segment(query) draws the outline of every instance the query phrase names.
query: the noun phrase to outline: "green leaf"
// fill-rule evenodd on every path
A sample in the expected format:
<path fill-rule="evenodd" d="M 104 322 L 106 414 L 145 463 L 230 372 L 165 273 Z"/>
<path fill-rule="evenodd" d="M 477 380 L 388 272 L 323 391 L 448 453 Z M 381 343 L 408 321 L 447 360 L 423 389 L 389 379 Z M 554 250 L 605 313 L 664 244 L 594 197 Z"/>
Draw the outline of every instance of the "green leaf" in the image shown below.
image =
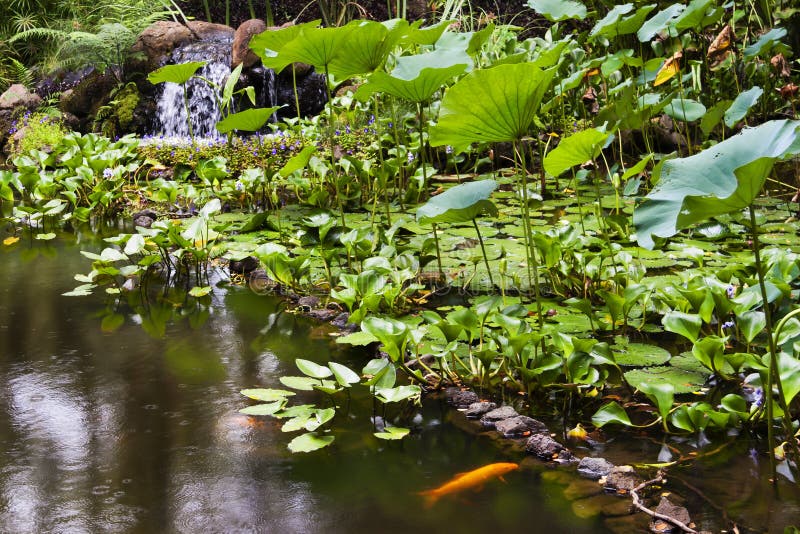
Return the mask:
<path fill-rule="evenodd" d="M 338 54 L 342 54 L 342 43 L 349 38 L 351 33 L 355 30 L 355 26 L 350 25 L 341 27 L 318 28 L 304 26 L 298 36 L 283 46 L 278 55 L 288 61 L 310 64 L 324 72 Z"/>
<path fill-rule="evenodd" d="M 402 439 L 410 433 L 410 429 L 399 427 L 390 426 L 385 427 L 383 432 L 377 432 L 373 434 L 380 439 L 389 440 L 398 440 Z"/>
<path fill-rule="evenodd" d="M 693 342 L 697 340 L 702 323 L 702 320 L 698 314 L 690 314 L 674 311 L 669 311 L 662 319 L 662 323 L 667 331 L 681 335 Z"/>
<path fill-rule="evenodd" d="M 376 388 L 374 393 L 377 399 L 384 403 L 397 402 L 413 398 L 418 398 L 421 394 L 421 388 L 416 385 L 405 385 L 389 388 Z"/>
<path fill-rule="evenodd" d="M 570 19 L 577 19 L 582 20 L 586 17 L 587 13 L 586 7 L 580 2 L 571 0 L 528 0 L 527 6 L 543 16 L 549 21 L 554 22 Z"/>
<path fill-rule="evenodd" d="M 274 389 L 268 388 L 257 388 L 255 389 L 245 389 L 240 391 L 241 394 L 254 400 L 266 402 L 270 402 L 280 400 L 284 400 L 286 397 L 295 395 L 295 393 L 287 390 Z"/>
<path fill-rule="evenodd" d="M 231 114 L 217 123 L 216 128 L 222 135 L 235 130 L 254 132 L 262 128 L 270 118 L 274 112 L 283 106 L 275 106 L 267 108 L 253 108 L 240 112 Z"/>
<path fill-rule="evenodd" d="M 356 346 L 365 346 L 380 340 L 369 332 L 359 331 L 344 336 L 336 337 L 336 343 L 343 344 L 348 344 Z"/>
<path fill-rule="evenodd" d="M 334 436 L 325 435 L 321 436 L 314 432 L 310 432 L 305 434 L 298 436 L 291 441 L 288 445 L 289 450 L 294 453 L 303 452 L 311 452 L 325 447 L 331 444 L 335 440 Z"/>
<path fill-rule="evenodd" d="M 390 388 L 394 386 L 396 379 L 396 370 L 393 364 L 387 360 L 382 358 L 374 358 L 362 369 L 362 373 L 367 379 L 364 384 L 370 386 L 374 386 L 377 388 Z"/>
<path fill-rule="evenodd" d="M 316 147 L 312 145 L 304 147 L 301 151 L 287 161 L 285 165 L 279 171 L 280 176 L 285 178 L 294 172 L 303 168 L 307 165 L 310 158 L 316 151 Z"/>
<path fill-rule="evenodd" d="M 725 125 L 731 128 L 746 116 L 749 111 L 757 102 L 763 93 L 763 89 L 759 86 L 755 86 L 750 89 L 739 94 L 724 114 L 724 121 Z"/>
<path fill-rule="evenodd" d="M 688 122 L 693 122 L 703 117 L 706 112 L 705 106 L 699 102 L 686 98 L 676 98 L 664 107 L 664 112 L 673 119 Z"/>
<path fill-rule="evenodd" d="M 56 238 L 56 234 L 51 232 L 52 233 L 38 233 L 35 235 L 35 239 L 38 240 L 47 241 L 52 240 Z"/>
<path fill-rule="evenodd" d="M 640 42 L 648 42 L 658 34 L 665 30 L 670 23 L 684 11 L 685 5 L 675 3 L 669 6 L 652 17 L 645 23 L 641 27 L 637 32 L 637 36 Z"/>
<path fill-rule="evenodd" d="M 624 409 L 617 403 L 613 401 L 602 406 L 592 417 L 592 422 L 596 427 L 601 428 L 607 424 L 612 423 L 621 424 L 627 426 L 633 426 L 633 425 Z"/>
<path fill-rule="evenodd" d="M 196 71 L 206 65 L 206 61 L 190 62 L 173 65 L 166 65 L 152 72 L 148 76 L 148 80 L 153 84 L 168 82 L 180 84 L 184 84 L 195 75 Z"/>
<path fill-rule="evenodd" d="M 594 128 L 589 128 L 561 140 L 556 148 L 550 151 L 544 159 L 544 170 L 552 176 L 557 177 L 570 168 L 587 162 L 597 157 L 608 139 L 611 133 L 602 132 Z"/>
<path fill-rule="evenodd" d="M 331 376 L 333 372 L 329 367 L 320 365 L 314 362 L 308 360 L 296 358 L 295 363 L 299 370 L 309 377 L 317 379 L 323 379 Z"/>
<path fill-rule="evenodd" d="M 354 75 L 370 73 L 383 66 L 389 54 L 400 40 L 402 28 L 398 28 L 392 31 L 383 24 L 375 21 L 358 20 L 350 23 L 357 28 L 340 45 L 341 53 L 336 56 L 329 66 L 329 71 L 338 79 L 343 80 Z"/>
<path fill-rule="evenodd" d="M 252 37 L 249 43 L 249 47 L 256 55 L 260 57 L 264 66 L 279 72 L 293 61 L 279 55 L 284 46 L 296 38 L 307 28 L 316 28 L 322 22 L 318 19 L 307 23 L 292 25 L 277 30 L 273 29 L 269 29 L 259 34 Z"/>
<path fill-rule="evenodd" d="M 756 336 L 762 332 L 766 327 L 766 318 L 763 311 L 750 310 L 737 315 L 737 326 L 747 342 L 748 343 L 752 343 Z"/>
<path fill-rule="evenodd" d="M 531 123 L 539 110 L 540 103 L 555 74 L 555 69 L 543 70 L 528 63 L 501 65 L 490 69 L 473 71 L 448 90 L 441 102 L 439 121 L 430 131 L 430 142 L 432 146 L 451 145 L 457 153 L 473 142 L 498 142 L 519 140 L 526 134 Z"/>
<path fill-rule="evenodd" d="M 248 415 L 254 416 L 273 415 L 283 407 L 286 401 L 285 397 L 281 399 L 267 404 L 263 403 L 247 407 L 239 410 L 239 412 Z"/>
<path fill-rule="evenodd" d="M 189 292 L 188 294 L 193 297 L 197 298 L 205 296 L 212 292 L 212 286 L 194 286 Z"/>
<path fill-rule="evenodd" d="M 792 401 L 800 392 L 800 361 L 792 356 L 784 352 L 780 352 L 778 356 L 777 366 L 780 377 L 785 402 L 788 406 Z"/>
<path fill-rule="evenodd" d="M 763 35 L 753 44 L 745 48 L 743 52 L 744 58 L 748 59 L 770 50 L 774 44 L 787 35 L 787 30 L 779 27 L 775 27 Z"/>
<path fill-rule="evenodd" d="M 659 365 L 667 362 L 671 357 L 670 353 L 666 349 L 652 344 L 638 343 L 628 343 L 621 346 L 616 345 L 612 346 L 616 363 L 625 366 L 644 366 Z"/>
<path fill-rule="evenodd" d="M 346 366 L 343 365 L 336 362 L 329 362 L 328 365 L 339 384 L 344 387 L 349 387 L 350 385 L 358 383 L 360 379 L 359 375 Z"/>
<path fill-rule="evenodd" d="M 776 159 L 800 152 L 797 140 L 798 121 L 769 121 L 757 127 L 749 129 L 693 156 L 665 161 L 655 177 L 657 184 L 634 213 L 634 223 L 637 229 L 637 239 L 640 245 L 646 248 L 654 248 L 653 236 L 670 237 L 681 229 L 718 215 L 743 209 L 751 204 L 761 189 Z"/>
<path fill-rule="evenodd" d="M 673 385 L 667 382 L 642 382 L 638 385 L 638 389 L 644 393 L 656 406 L 663 421 L 666 421 L 673 404 L 675 389 Z"/>
<path fill-rule="evenodd" d="M 316 386 L 319 386 L 331 389 L 336 387 L 336 383 L 329 380 L 321 380 L 306 376 L 301 377 L 293 376 L 282 376 L 279 380 L 284 385 L 291 388 L 303 391 L 313 391 Z"/>
<path fill-rule="evenodd" d="M 432 198 L 419 208 L 416 213 L 417 222 L 421 224 L 456 223 L 473 220 L 485 210 L 495 217 L 498 213 L 497 208 L 488 198 L 498 185 L 496 181 L 489 179 L 459 184 Z"/>
<path fill-rule="evenodd" d="M 407 323 L 394 319 L 371 316 L 364 319 L 361 323 L 361 329 L 376 337 L 383 345 L 385 350 L 389 354 L 393 361 L 397 361 L 400 357 L 409 331 Z"/>
<path fill-rule="evenodd" d="M 685 393 L 690 393 L 700 391 L 705 383 L 707 375 L 671 366 L 655 366 L 644 368 L 631 370 L 624 373 L 625 380 L 634 388 L 641 389 L 641 386 L 646 383 L 664 383 L 669 384 L 674 388 L 674 392 L 678 394 Z"/>
<path fill-rule="evenodd" d="M 592 38 L 598 35 L 602 35 L 613 30 L 621 17 L 634 9 L 634 4 L 630 3 L 619 5 L 617 5 L 607 13 L 605 17 L 596 23 L 590 32 L 589 37 Z"/>

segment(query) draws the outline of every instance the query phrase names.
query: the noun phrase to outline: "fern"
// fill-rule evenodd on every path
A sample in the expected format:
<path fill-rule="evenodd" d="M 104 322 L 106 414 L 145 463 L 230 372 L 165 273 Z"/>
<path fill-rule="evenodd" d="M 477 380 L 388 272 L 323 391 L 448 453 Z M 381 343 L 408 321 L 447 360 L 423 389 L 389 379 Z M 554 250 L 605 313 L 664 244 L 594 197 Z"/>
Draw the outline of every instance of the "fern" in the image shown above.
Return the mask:
<path fill-rule="evenodd" d="M 19 83 L 30 89 L 34 83 L 33 73 L 24 65 L 19 61 L 14 58 L 8 58 L 9 62 L 10 80 L 14 83 Z"/>
<path fill-rule="evenodd" d="M 62 30 L 52 28 L 39 27 L 33 28 L 17 33 L 7 40 L 8 44 L 12 44 L 18 41 L 32 39 L 48 39 L 59 40 L 64 39 L 70 34 Z"/>

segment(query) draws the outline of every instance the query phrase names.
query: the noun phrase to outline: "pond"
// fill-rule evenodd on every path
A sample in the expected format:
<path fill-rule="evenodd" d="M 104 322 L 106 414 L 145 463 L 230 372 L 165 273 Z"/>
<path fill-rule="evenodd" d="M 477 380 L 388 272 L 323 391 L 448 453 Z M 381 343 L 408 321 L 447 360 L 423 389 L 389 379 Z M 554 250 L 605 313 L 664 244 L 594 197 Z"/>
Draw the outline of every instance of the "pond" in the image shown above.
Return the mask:
<path fill-rule="evenodd" d="M 77 250 L 102 246 L 81 234 L 45 243 L 24 241 L 0 251 L 0 488 L 0 529 L 4 532 L 159 532 L 405 532 L 415 529 L 473 532 L 546 532 L 629 532 L 647 527 L 644 514 L 629 515 L 629 499 L 601 494 L 596 483 L 578 478 L 572 469 L 554 469 L 473 431 L 462 415 L 429 398 L 414 420 L 413 434 L 401 442 L 383 442 L 372 437 L 372 401 L 356 397 L 336 428 L 337 443 L 319 452 L 292 455 L 285 446 L 292 437 L 282 432 L 276 419 L 252 419 L 237 412 L 250 403 L 238 392 L 245 387 L 280 387 L 278 376 L 296 373 L 293 359 L 300 357 L 322 362 L 330 358 L 360 369 L 368 356 L 334 344 L 330 329 L 288 312 L 283 301 L 224 283 L 214 289 L 207 319 L 189 316 L 181 320 L 179 302 L 130 309 L 125 305 L 114 311 L 125 317 L 120 327 L 101 329 L 109 312 L 104 294 L 72 299 L 61 295 L 74 287 L 73 273 L 85 271 L 88 262 Z M 721 450 L 670 472 L 672 490 L 680 493 L 698 526 L 717 532 L 736 521 L 742 531 L 777 531 L 800 520 L 800 491 L 783 482 L 776 493 L 769 484 L 766 458 L 745 454 L 753 445 L 733 437 Z M 427 508 L 418 492 L 438 486 L 459 473 L 493 462 L 520 462 L 523 468 L 476 491 L 446 498 Z M 578 456 L 603 455 L 615 463 L 655 462 L 662 444 L 621 434 L 593 450 L 575 444 Z M 165 320 L 163 337 L 148 335 L 147 323 L 160 313 Z"/>

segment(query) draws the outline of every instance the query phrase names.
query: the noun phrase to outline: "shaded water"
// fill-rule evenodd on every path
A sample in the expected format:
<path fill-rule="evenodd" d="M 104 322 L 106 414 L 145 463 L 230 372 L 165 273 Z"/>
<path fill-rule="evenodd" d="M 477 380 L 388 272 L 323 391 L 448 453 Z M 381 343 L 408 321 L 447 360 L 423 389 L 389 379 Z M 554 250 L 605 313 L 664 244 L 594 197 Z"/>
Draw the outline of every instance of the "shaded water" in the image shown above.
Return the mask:
<path fill-rule="evenodd" d="M 479 492 L 444 500 L 427 510 L 416 492 L 440 485 L 457 473 L 496 461 L 524 461 L 521 452 L 494 447 L 489 439 L 463 430 L 465 420 L 436 401 L 429 401 L 415 421 L 414 435 L 399 443 L 380 442 L 371 435 L 371 405 L 356 397 L 348 413 L 336 421 L 337 437 L 333 446 L 315 453 L 291 455 L 285 447 L 290 439 L 272 419 L 251 419 L 236 412 L 250 403 L 237 392 L 244 387 L 280 387 L 278 376 L 297 373 L 292 363 L 297 356 L 324 362 L 329 357 L 359 369 L 367 357 L 363 353 L 345 351 L 330 341 L 327 329 L 288 313 L 278 300 L 233 287 L 215 289 L 206 320 L 180 316 L 180 302 L 152 303 L 151 308 L 118 309 L 126 318 L 117 331 L 101 332 L 102 317 L 109 314 L 103 294 L 75 299 L 60 295 L 76 286 L 72 274 L 87 271 L 89 262 L 72 245 L 27 243 L 0 252 L 0 532 L 270 532 L 283 533 L 406 532 L 419 529 L 469 532 L 629 532 L 646 525 L 646 517 L 628 515 L 627 500 L 599 494 L 595 483 L 577 478 L 572 471 L 549 469 L 536 460 L 524 459 L 525 469 L 506 476 L 507 484 L 491 483 Z M 747 444 L 740 440 L 721 453 L 672 472 L 697 524 L 716 532 L 725 526 L 724 514 L 752 530 L 777 532 L 800 517 L 798 491 L 785 484 L 777 496 L 768 488 L 764 459 L 747 455 Z M 598 451 L 616 463 L 656 460 L 660 444 L 620 437 Z M 144 328 L 159 314 L 173 315 L 160 338 L 147 335 Z"/>

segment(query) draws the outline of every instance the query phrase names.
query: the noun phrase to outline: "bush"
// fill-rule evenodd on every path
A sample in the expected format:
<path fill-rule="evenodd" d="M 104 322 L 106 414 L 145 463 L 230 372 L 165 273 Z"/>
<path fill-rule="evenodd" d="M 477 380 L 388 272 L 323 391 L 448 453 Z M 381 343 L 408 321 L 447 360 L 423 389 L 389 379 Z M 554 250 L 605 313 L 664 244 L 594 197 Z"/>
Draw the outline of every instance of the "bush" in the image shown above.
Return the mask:
<path fill-rule="evenodd" d="M 42 150 L 47 152 L 60 143 L 67 131 L 60 120 L 44 112 L 38 112 L 32 113 L 28 111 L 12 123 L 9 133 L 10 137 L 9 141 L 10 147 L 9 153 L 13 156 L 35 149 Z"/>

